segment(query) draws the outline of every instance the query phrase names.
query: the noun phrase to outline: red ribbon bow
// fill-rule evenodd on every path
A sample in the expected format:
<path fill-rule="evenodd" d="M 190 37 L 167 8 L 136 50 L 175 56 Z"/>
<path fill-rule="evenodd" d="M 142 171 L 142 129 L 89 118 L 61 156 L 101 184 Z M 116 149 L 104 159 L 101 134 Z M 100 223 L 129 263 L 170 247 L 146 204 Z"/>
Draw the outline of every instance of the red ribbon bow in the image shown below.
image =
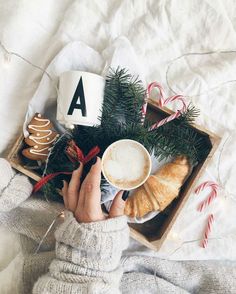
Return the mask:
<path fill-rule="evenodd" d="M 76 144 L 72 139 L 68 144 L 69 146 L 67 147 L 66 152 L 69 158 L 73 163 L 78 162 L 78 161 L 83 163 L 84 164 L 88 163 L 88 162 L 100 152 L 100 148 L 97 146 L 93 147 L 85 157 L 82 151 Z"/>
<path fill-rule="evenodd" d="M 82 162 L 80 163 L 86 164 L 100 152 L 100 148 L 97 146 L 93 147 L 85 157 L 82 151 L 76 144 L 72 139 L 68 144 L 69 145 L 66 149 L 66 152 L 69 158 L 73 163 L 78 162 Z M 56 173 L 49 174 L 44 177 L 38 182 L 35 185 L 33 189 L 33 192 L 37 192 L 38 191 L 50 180 L 61 174 L 69 175 L 73 173 L 71 172 L 54 172 Z"/>

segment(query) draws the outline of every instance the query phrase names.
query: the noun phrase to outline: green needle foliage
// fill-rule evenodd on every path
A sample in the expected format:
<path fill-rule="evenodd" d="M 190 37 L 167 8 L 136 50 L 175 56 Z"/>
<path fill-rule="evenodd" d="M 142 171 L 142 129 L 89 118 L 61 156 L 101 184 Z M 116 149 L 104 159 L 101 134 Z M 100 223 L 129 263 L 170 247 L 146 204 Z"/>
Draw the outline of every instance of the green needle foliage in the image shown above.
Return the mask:
<path fill-rule="evenodd" d="M 189 105 L 186 112 L 182 113 L 180 117 L 165 124 L 154 130 L 149 131 L 150 126 L 155 122 L 146 117 L 145 122 L 142 122 L 142 114 L 141 109 L 143 104 L 146 91 L 141 81 L 129 74 L 127 70 L 118 68 L 110 71 L 106 79 L 104 95 L 104 100 L 100 119 L 101 125 L 92 127 L 82 126 L 75 126 L 74 130 L 70 131 L 54 145 L 52 153 L 49 159 L 47 170 L 47 174 L 58 171 L 73 171 L 79 164 L 72 164 L 65 152 L 68 140 L 73 139 L 86 155 L 94 146 L 98 145 L 101 151 L 99 156 L 101 156 L 107 147 L 116 140 L 128 138 L 135 140 L 143 144 L 151 154 L 153 152 L 156 158 L 163 159 L 180 155 L 186 155 L 194 166 L 198 162 L 202 161 L 207 155 L 210 149 L 210 144 L 207 136 L 199 133 L 190 125 L 200 113 L 194 106 Z M 61 181 L 60 177 L 52 181 L 58 188 Z M 89 170 L 90 167 L 88 162 L 85 172 Z"/>

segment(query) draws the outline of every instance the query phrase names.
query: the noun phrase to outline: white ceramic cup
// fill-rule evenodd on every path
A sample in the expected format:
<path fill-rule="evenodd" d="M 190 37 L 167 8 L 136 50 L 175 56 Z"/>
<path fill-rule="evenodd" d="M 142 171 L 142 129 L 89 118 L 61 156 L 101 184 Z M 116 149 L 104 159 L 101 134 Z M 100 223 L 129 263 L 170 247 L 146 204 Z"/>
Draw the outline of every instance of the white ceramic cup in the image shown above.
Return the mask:
<path fill-rule="evenodd" d="M 110 145 L 105 151 L 102 157 L 102 172 L 106 180 L 112 185 L 117 188 L 121 190 L 131 190 L 136 188 L 142 185 L 146 181 L 149 176 L 151 172 L 151 159 L 150 155 L 147 150 L 143 145 L 136 141 L 128 139 L 124 139 L 117 141 Z M 114 159 L 111 157 L 115 150 L 113 149 L 120 150 L 116 148 L 119 148 L 123 150 L 123 154 L 125 157 L 125 152 L 128 152 L 131 157 L 129 163 L 127 160 L 127 166 L 123 167 L 119 171 L 120 180 L 114 179 L 113 175 L 109 174 L 107 162 L 109 161 L 113 161 L 113 167 L 119 169 L 119 159 L 116 158 Z M 129 172 L 135 175 L 140 172 L 140 176 L 138 176 L 136 180 L 134 179 L 129 181 L 125 177 L 126 174 L 129 179 Z M 132 159 L 133 161 L 140 156 L 141 158 L 140 164 L 135 163 L 133 162 L 132 166 Z M 143 165 L 142 175 L 140 169 Z M 128 151 L 128 148 L 135 148 Z M 135 151 L 132 155 L 131 150 Z M 124 171 L 124 175 L 120 174 Z M 132 156 L 136 156 L 136 157 L 132 158 Z M 121 164 L 124 165 L 124 163 Z"/>
<path fill-rule="evenodd" d="M 105 79 L 101 76 L 92 73 L 80 71 L 68 71 L 61 74 L 59 78 L 59 93 L 57 101 L 57 119 L 59 122 L 67 127 L 74 125 L 82 125 L 89 126 L 100 125 L 99 115 L 100 117 L 103 103 L 104 93 Z"/>

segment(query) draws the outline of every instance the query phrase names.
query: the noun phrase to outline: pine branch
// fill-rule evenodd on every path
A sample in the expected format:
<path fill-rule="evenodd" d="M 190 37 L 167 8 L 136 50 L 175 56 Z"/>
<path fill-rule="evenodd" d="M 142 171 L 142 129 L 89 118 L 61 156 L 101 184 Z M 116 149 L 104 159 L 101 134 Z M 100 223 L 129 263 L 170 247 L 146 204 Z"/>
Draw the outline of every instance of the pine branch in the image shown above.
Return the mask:
<path fill-rule="evenodd" d="M 179 119 L 181 122 L 183 119 L 184 123 L 190 124 L 194 123 L 196 117 L 198 117 L 200 113 L 199 109 L 198 109 L 193 105 L 191 104 L 193 103 L 189 103 L 188 107 L 187 108 L 186 113 L 185 111 Z"/>
<path fill-rule="evenodd" d="M 117 125 L 122 122 L 126 123 L 124 124 L 135 123 L 140 124 L 142 115 L 141 110 L 144 100 L 145 90 L 143 86 L 141 81 L 131 76 L 126 69 L 119 69 L 115 70 L 111 70 L 107 77 L 106 82 L 104 96 L 104 101 L 102 110 L 101 125 L 102 127 L 106 128 L 108 124 L 112 124 L 113 123 Z"/>
<path fill-rule="evenodd" d="M 150 144 L 154 153 L 156 157 L 162 159 L 170 157 L 174 157 L 178 155 L 186 155 L 194 165 L 195 164 L 200 161 L 209 153 L 210 147 L 207 138 L 197 132 L 189 123 L 189 121 L 193 122 L 193 116 L 199 112 L 193 107 L 189 107 L 185 113 L 178 118 L 162 126 L 157 129 L 150 132 Z"/>

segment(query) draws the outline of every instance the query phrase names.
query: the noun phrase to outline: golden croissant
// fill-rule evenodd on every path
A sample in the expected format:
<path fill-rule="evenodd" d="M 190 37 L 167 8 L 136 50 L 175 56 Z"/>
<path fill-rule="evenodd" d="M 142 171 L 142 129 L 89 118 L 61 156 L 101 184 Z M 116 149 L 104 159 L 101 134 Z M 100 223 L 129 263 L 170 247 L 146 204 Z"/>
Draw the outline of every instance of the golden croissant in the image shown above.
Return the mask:
<path fill-rule="evenodd" d="M 142 217 L 150 212 L 159 210 L 160 211 L 164 210 L 178 195 L 181 187 L 183 184 L 190 171 L 190 164 L 185 156 L 178 156 L 171 162 L 166 164 L 159 170 L 153 175 L 151 175 L 143 185 L 137 189 L 133 195 L 127 199 L 125 207 L 125 214 L 131 217 Z"/>

